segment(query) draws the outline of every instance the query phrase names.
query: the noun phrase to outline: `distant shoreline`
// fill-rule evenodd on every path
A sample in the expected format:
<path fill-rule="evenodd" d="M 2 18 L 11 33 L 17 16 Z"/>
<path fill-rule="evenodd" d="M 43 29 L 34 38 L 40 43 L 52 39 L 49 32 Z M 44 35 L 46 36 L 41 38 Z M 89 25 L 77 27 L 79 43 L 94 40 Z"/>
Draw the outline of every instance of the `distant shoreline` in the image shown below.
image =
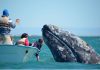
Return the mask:
<path fill-rule="evenodd" d="M 29 37 L 42 37 L 42 35 L 29 35 Z M 99 37 L 100 39 L 100 36 L 77 36 L 80 37 Z M 10 36 L 17 37 L 22 36 L 20 35 L 12 35 Z"/>
<path fill-rule="evenodd" d="M 43 37 L 40 35 L 29 35 L 29 37 Z M 20 37 L 22 35 L 12 35 L 10 36 L 16 37 Z"/>

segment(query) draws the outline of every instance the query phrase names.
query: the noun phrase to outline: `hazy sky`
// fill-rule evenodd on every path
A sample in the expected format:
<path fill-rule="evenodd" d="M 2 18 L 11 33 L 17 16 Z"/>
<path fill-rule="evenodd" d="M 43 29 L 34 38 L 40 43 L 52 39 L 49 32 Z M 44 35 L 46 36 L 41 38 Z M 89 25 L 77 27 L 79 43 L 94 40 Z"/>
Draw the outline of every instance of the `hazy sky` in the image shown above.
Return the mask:
<path fill-rule="evenodd" d="M 52 24 L 57 25 L 57 26 L 62 28 L 67 31 L 69 31 L 77 35 L 80 35 L 87 36 L 85 35 L 92 36 L 96 35 L 100 36 L 100 0 L 0 0 L 0 15 L 2 15 L 3 8 L 4 9 L 8 9 L 10 14 L 10 17 L 14 22 L 16 18 L 17 18 L 21 19 L 21 23 L 14 29 L 12 30 L 11 34 L 21 34 L 25 32 L 34 35 L 41 35 L 41 28 L 42 28 L 44 24 Z"/>

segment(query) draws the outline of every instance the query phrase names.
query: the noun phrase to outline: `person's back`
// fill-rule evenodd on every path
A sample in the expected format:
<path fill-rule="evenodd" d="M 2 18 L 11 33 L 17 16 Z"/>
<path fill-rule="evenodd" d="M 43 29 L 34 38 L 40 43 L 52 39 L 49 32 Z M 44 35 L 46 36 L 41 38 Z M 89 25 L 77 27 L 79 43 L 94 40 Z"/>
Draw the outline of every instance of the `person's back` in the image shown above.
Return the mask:
<path fill-rule="evenodd" d="M 8 18 L 9 14 L 7 10 L 4 10 L 3 13 L 2 17 L 0 19 L 0 37 L 2 37 L 3 42 L 0 44 L 12 44 L 12 43 L 9 36 L 10 33 L 10 29 L 9 25 L 10 27 L 9 22 L 9 16 Z"/>
<path fill-rule="evenodd" d="M 13 44 L 11 40 L 10 34 L 11 30 L 11 28 L 15 28 L 16 25 L 12 23 L 12 20 L 8 17 L 9 15 L 8 10 L 5 9 L 3 12 L 3 14 L 1 18 L 0 19 L 0 37 L 2 38 L 3 42 L 0 44 Z"/>
<path fill-rule="evenodd" d="M 4 16 L 0 18 L 0 34 L 3 35 L 10 35 L 11 28 L 15 28 L 16 25 L 14 23 L 13 25 L 11 21 L 13 21 L 8 18 L 9 17 Z"/>
<path fill-rule="evenodd" d="M 0 19 L 0 24 L 8 24 L 9 20 L 9 18 L 5 16 L 2 16 Z"/>

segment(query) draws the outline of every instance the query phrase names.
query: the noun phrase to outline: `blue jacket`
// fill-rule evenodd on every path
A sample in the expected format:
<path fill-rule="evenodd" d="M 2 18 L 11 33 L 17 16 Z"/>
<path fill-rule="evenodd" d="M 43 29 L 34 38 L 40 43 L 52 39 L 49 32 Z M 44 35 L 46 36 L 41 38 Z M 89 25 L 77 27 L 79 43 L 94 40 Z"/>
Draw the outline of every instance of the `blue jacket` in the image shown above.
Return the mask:
<path fill-rule="evenodd" d="M 11 31 L 11 28 L 15 28 L 16 27 L 15 23 L 14 25 L 10 19 L 8 23 L 10 24 L 5 24 L 1 22 L 0 23 L 0 35 L 9 35 Z"/>

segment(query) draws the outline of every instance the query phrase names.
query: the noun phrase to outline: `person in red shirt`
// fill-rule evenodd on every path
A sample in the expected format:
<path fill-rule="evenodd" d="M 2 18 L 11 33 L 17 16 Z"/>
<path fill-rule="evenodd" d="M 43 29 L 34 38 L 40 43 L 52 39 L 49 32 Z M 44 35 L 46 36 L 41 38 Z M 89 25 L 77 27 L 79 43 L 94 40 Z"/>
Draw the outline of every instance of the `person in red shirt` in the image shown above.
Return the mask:
<path fill-rule="evenodd" d="M 21 39 L 17 41 L 19 42 L 16 43 L 16 45 L 26 46 L 29 46 L 28 34 L 27 33 L 23 33 L 21 36 Z"/>

